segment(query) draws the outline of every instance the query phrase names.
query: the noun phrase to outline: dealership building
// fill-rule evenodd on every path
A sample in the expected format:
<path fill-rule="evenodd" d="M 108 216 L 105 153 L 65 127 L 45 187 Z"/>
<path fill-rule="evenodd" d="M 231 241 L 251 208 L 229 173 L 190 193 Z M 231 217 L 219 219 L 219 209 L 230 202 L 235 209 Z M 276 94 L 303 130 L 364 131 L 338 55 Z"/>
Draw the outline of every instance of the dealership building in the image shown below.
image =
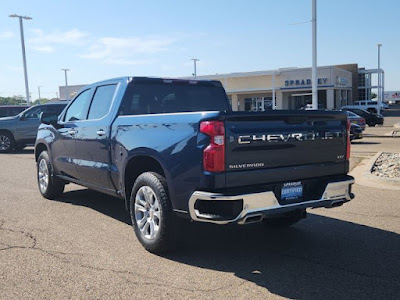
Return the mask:
<path fill-rule="evenodd" d="M 276 70 L 222 74 L 198 76 L 195 78 L 200 79 L 219 80 L 223 85 L 234 110 L 243 111 L 262 111 L 270 109 L 303 109 L 312 102 L 312 95 L 311 68 L 282 68 Z M 318 105 L 319 109 L 339 109 L 345 105 L 351 104 L 355 101 L 360 100 L 371 99 L 371 89 L 378 87 L 372 85 L 372 75 L 377 74 L 377 70 L 367 70 L 364 68 L 359 68 L 357 64 L 344 64 L 346 65 L 322 66 L 317 68 L 318 98 Z M 76 85 L 78 86 L 60 87 L 60 96 L 65 99 L 68 92 L 72 96 L 85 85 Z"/>

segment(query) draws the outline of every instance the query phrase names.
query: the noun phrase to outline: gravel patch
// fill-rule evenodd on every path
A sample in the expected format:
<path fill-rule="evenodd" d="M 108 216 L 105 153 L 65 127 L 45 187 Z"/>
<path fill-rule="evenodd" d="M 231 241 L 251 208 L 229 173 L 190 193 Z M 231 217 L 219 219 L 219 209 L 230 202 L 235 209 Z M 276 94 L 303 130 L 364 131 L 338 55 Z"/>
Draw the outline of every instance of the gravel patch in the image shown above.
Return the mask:
<path fill-rule="evenodd" d="M 396 178 L 400 178 L 400 153 L 382 153 L 377 159 L 375 162 L 371 172 L 374 175 L 381 177 Z"/>

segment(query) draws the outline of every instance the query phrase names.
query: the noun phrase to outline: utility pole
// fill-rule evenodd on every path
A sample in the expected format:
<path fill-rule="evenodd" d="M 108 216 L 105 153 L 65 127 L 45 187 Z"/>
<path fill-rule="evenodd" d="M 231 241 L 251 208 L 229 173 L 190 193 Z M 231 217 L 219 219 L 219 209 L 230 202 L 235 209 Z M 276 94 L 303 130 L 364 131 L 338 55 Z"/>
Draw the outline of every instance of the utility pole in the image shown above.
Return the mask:
<path fill-rule="evenodd" d="M 67 69 L 62 69 L 60 70 L 64 71 L 65 75 L 65 83 L 66 87 L 67 99 L 65 100 L 70 100 L 69 97 L 69 92 L 68 83 L 67 76 L 67 72 L 71 70 Z"/>
<path fill-rule="evenodd" d="M 317 6 L 316 0 L 312 0 L 312 21 L 311 19 L 312 25 L 312 109 L 318 109 L 318 92 L 317 71 L 317 10 L 316 6 Z"/>
<path fill-rule="evenodd" d="M 382 79 L 380 67 L 380 47 L 383 45 L 379 43 L 377 44 L 378 50 L 378 94 L 378 109 L 377 113 L 380 114 L 381 107 L 382 103 Z"/>
<path fill-rule="evenodd" d="M 40 103 L 41 96 L 40 91 L 40 87 L 42 86 L 38 86 L 38 93 L 39 99 L 38 97 L 39 101 Z"/>
<path fill-rule="evenodd" d="M 195 79 L 197 77 L 196 62 L 200 60 L 196 58 L 192 58 L 191 60 L 193 60 L 194 64 L 194 73 L 192 74 L 194 77 Z"/>
<path fill-rule="evenodd" d="M 29 94 L 28 78 L 27 71 L 26 57 L 25 48 L 24 37 L 23 24 L 23 20 L 21 19 L 30 20 L 33 18 L 26 16 L 22 16 L 14 14 L 13 15 L 9 15 L 9 17 L 15 18 L 19 18 L 20 30 L 21 42 L 22 52 L 24 71 L 25 84 L 26 96 L 26 101 L 28 105 L 30 101 Z"/>

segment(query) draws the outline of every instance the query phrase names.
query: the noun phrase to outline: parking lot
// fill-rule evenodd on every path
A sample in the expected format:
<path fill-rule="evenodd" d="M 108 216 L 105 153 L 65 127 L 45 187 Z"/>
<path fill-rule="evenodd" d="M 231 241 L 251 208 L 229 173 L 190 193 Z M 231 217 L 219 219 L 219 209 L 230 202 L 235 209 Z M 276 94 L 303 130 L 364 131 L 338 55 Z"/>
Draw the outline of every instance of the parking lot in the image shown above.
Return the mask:
<path fill-rule="evenodd" d="M 185 229 L 185 239 L 176 251 L 162 256 L 156 256 L 145 251 L 136 239 L 122 201 L 72 184 L 68 185 L 64 196 L 57 201 L 45 200 L 38 191 L 35 174 L 36 170 L 32 147 L 16 153 L 0 155 L 0 299 L 102 299 L 135 298 L 186 299 L 227 299 L 231 298 L 276 299 L 284 298 L 307 299 L 400 299 L 400 202 L 399 191 L 354 185 L 355 199 L 342 207 L 331 209 L 318 209 L 309 211 L 308 218 L 289 229 L 273 230 L 258 224 L 242 226 L 223 226 L 192 224 Z M 389 114 L 384 127 L 368 128 L 365 133 L 370 136 L 352 144 L 351 168 L 378 151 L 400 151 L 400 138 L 382 137 L 400 119 L 395 111 Z"/>

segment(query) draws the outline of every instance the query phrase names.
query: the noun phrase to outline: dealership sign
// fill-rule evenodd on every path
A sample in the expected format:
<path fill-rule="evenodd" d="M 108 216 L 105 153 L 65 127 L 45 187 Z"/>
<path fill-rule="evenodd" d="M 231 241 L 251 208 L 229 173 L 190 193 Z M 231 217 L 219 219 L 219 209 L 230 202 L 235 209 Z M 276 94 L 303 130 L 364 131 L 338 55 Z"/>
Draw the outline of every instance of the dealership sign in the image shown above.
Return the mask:
<path fill-rule="evenodd" d="M 384 92 L 384 101 L 392 101 L 390 100 L 399 101 L 400 99 L 400 91 L 388 91 Z"/>
<path fill-rule="evenodd" d="M 299 79 L 295 80 L 285 80 L 285 86 L 289 87 L 290 86 L 310 86 L 312 83 L 311 79 Z M 318 85 L 327 84 L 328 78 L 318 78 L 317 83 L 318 81 Z"/>

